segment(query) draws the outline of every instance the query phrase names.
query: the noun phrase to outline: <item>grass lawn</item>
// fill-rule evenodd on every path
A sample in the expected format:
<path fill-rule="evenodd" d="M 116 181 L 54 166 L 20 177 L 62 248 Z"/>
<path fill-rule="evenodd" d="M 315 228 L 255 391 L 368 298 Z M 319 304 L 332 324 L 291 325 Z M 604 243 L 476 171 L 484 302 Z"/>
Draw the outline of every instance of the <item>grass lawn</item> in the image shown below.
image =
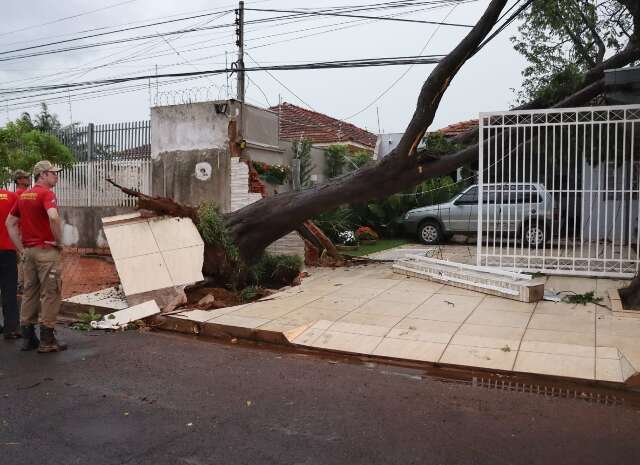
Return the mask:
<path fill-rule="evenodd" d="M 356 250 L 340 252 L 347 255 L 356 256 L 362 256 L 389 249 L 393 248 L 409 243 L 409 241 L 405 239 L 379 239 L 376 244 L 368 245 L 362 245 Z"/>

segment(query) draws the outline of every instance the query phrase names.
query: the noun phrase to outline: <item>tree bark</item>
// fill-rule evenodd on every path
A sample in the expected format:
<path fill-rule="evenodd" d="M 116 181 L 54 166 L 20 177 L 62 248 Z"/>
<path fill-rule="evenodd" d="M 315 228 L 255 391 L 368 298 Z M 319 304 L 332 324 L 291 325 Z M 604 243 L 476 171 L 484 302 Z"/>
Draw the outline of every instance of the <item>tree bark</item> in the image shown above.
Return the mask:
<path fill-rule="evenodd" d="M 249 263 L 260 255 L 266 246 L 289 232 L 305 221 L 324 211 L 336 207 L 345 202 L 359 202 L 387 196 L 417 183 L 427 174 L 423 165 L 425 160 L 417 154 L 417 147 L 432 121 L 444 93 L 459 70 L 494 26 L 508 0 L 492 0 L 479 21 L 463 40 L 437 65 L 424 84 L 418 98 L 417 107 L 409 124 L 397 147 L 376 166 L 363 168 L 343 177 L 304 191 L 291 192 L 264 199 L 228 215 L 226 223 L 243 259 Z M 429 177 L 445 173 L 430 165 Z"/>

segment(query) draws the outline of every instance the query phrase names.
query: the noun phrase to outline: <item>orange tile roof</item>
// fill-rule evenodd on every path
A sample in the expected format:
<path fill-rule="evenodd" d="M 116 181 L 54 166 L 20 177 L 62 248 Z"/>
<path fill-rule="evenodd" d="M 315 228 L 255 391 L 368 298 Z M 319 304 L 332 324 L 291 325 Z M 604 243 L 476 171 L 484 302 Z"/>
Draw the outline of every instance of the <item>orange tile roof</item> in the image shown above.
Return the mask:
<path fill-rule="evenodd" d="M 285 102 L 277 106 L 271 107 L 270 110 L 279 114 L 280 122 L 280 139 L 290 140 L 302 137 L 309 139 L 314 143 L 324 144 L 337 143 L 346 143 L 350 142 L 360 144 L 373 150 L 376 144 L 377 136 L 370 132 L 356 126 L 320 113 L 312 111 Z"/>
<path fill-rule="evenodd" d="M 454 137 L 469 130 L 477 128 L 479 124 L 479 119 L 473 119 L 471 120 L 463 121 L 451 124 L 447 126 L 436 131 L 442 133 L 446 137 Z"/>

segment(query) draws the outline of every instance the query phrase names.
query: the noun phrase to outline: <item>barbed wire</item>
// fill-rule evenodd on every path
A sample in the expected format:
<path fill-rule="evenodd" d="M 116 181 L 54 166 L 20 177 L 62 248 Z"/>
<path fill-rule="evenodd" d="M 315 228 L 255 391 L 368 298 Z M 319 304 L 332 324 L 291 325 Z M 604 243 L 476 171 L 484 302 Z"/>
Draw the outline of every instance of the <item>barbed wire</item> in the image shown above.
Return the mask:
<path fill-rule="evenodd" d="M 185 104 L 189 104 L 219 100 L 226 98 L 224 86 L 218 86 L 213 84 L 208 86 L 204 86 L 173 90 L 168 90 L 156 93 L 153 100 L 154 106 L 163 106 Z"/>

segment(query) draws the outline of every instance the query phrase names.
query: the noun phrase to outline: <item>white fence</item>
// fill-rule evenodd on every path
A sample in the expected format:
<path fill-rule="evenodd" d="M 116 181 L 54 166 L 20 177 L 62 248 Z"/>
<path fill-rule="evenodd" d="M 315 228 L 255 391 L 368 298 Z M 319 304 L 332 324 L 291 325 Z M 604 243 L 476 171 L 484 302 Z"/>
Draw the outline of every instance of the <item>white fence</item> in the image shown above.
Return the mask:
<path fill-rule="evenodd" d="M 60 206 L 136 206 L 136 199 L 127 195 L 106 181 L 110 179 L 122 186 L 134 189 L 149 195 L 151 191 L 151 159 L 139 159 L 131 160 L 123 159 L 121 160 L 106 160 L 88 161 L 76 163 L 73 167 L 62 172 L 55 190 Z"/>
<path fill-rule="evenodd" d="M 105 180 L 110 179 L 122 186 L 135 189 L 148 195 L 151 189 L 150 124 L 148 120 L 144 121 L 95 125 L 91 123 L 85 126 L 76 126 L 52 133 L 72 151 L 77 162 L 72 167 L 61 174 L 56 191 L 60 206 L 135 206 L 135 199 L 126 195 Z"/>
<path fill-rule="evenodd" d="M 480 114 L 480 136 L 477 261 L 479 265 L 549 273 L 620 277 L 631 277 L 640 265 L 640 164 L 640 106 L 628 106 L 579 108 L 556 110 L 485 113 Z"/>

